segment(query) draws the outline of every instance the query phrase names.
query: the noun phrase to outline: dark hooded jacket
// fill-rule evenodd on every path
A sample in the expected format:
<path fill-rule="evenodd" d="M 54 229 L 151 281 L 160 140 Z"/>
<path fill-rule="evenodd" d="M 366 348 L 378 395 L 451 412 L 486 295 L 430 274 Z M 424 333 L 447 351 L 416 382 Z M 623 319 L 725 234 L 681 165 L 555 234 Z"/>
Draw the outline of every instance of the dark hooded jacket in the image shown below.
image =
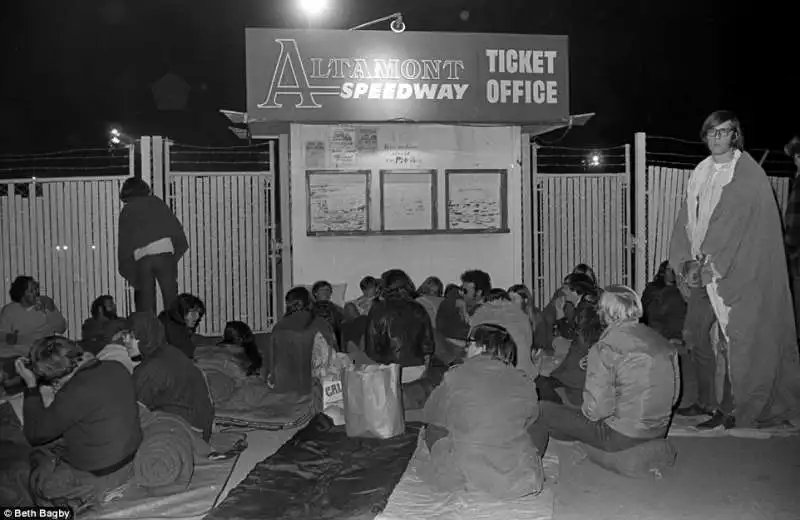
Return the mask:
<path fill-rule="evenodd" d="M 133 375 L 138 400 L 152 411 L 161 411 L 171 413 L 183 418 L 192 426 L 202 431 L 204 440 L 209 440 L 214 416 L 214 409 L 205 379 L 199 368 L 179 350 L 166 342 L 162 325 L 157 319 L 148 313 L 135 312 L 128 319 L 129 327 L 139 341 L 139 349 L 143 362 L 135 368 Z"/>
<path fill-rule="evenodd" d="M 128 281 L 131 285 L 136 286 L 136 263 L 134 255 L 136 250 L 164 238 L 170 238 L 173 243 L 175 261 L 180 260 L 188 249 L 188 242 L 182 225 L 170 208 L 164 201 L 152 195 L 131 198 L 125 205 L 120 214 L 118 226 L 118 267 L 120 275 Z"/>
<path fill-rule="evenodd" d="M 402 366 L 422 366 L 425 362 L 425 357 L 434 354 L 435 343 L 432 323 L 427 310 L 402 290 L 386 294 L 372 305 L 369 313 L 365 341 L 365 354 L 375 362 L 384 364 L 396 363 Z"/>
<path fill-rule="evenodd" d="M 196 347 L 193 341 L 194 332 L 187 327 L 185 320 L 178 309 L 173 307 L 166 311 L 162 311 L 159 315 L 158 318 L 164 328 L 165 338 L 167 343 L 175 347 L 190 359 L 194 359 Z"/>

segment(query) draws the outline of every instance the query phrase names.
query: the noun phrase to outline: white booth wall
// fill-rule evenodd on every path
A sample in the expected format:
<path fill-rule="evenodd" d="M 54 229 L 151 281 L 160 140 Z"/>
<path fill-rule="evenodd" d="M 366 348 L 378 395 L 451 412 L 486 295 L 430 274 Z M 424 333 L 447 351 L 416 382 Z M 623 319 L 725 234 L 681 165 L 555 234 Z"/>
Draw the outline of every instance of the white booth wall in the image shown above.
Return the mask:
<path fill-rule="evenodd" d="M 469 269 L 481 269 L 491 274 L 493 286 L 505 288 L 522 281 L 522 181 L 520 127 L 390 124 L 378 125 L 314 125 L 292 124 L 290 135 L 290 194 L 292 285 L 305 285 L 320 280 L 347 285 L 345 299 L 351 299 L 360 295 L 359 282 L 366 275 L 380 276 L 383 271 L 392 268 L 404 269 L 418 285 L 428 276 L 438 276 L 445 283 L 457 283 L 462 272 Z M 400 235 L 380 233 L 380 170 L 389 169 L 389 161 L 392 169 L 435 169 L 438 183 L 437 196 L 438 228 L 444 230 L 446 216 L 445 169 L 507 170 L 507 233 L 441 233 Z M 347 236 L 308 236 L 308 209 L 306 171 L 320 169 L 371 170 L 369 217 L 370 234 Z M 372 153 L 339 153 L 331 137 L 339 128 L 357 129 L 361 126 L 378 137 Z M 412 150 L 413 160 L 406 165 L 397 165 L 389 150 Z M 311 151 L 321 143 L 325 143 L 324 156 L 319 149 Z"/>

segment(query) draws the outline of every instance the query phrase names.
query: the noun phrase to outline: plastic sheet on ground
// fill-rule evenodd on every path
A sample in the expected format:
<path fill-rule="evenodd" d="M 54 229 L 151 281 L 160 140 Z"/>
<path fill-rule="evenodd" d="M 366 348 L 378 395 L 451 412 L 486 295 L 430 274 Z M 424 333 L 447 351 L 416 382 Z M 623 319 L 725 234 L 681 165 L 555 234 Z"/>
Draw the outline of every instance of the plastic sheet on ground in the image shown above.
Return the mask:
<path fill-rule="evenodd" d="M 259 462 L 243 481 L 206 517 L 210 520 L 292 520 L 304 518 L 320 520 L 371 520 L 384 508 L 391 493 L 399 481 L 415 449 L 420 425 L 416 423 L 408 424 L 405 434 L 389 439 L 351 438 L 347 436 L 344 427 L 327 428 L 319 416 L 272 455 Z"/>
<path fill-rule="evenodd" d="M 503 501 L 482 494 L 461 492 L 446 492 L 435 490 L 418 476 L 418 466 L 423 463 L 428 454 L 420 436 L 417 450 L 401 480 L 394 490 L 384 510 L 375 520 L 552 520 L 554 512 L 554 493 L 552 484 L 558 479 L 559 461 L 554 449 L 550 449 L 543 460 L 546 478 L 545 489 L 538 495 Z"/>

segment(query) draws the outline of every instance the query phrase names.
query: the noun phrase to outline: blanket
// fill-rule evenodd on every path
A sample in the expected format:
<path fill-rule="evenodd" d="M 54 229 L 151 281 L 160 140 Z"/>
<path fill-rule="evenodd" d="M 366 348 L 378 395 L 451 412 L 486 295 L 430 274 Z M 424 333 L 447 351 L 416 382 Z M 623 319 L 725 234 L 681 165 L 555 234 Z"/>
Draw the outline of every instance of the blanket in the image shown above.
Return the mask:
<path fill-rule="evenodd" d="M 168 495 L 184 491 L 188 488 L 194 472 L 195 460 L 207 456 L 210 450 L 201 438 L 201 434 L 192 429 L 186 421 L 175 415 L 163 412 L 151 412 L 141 405 L 140 410 L 140 418 L 143 434 L 142 442 L 134 460 L 133 483 L 146 489 L 154 496 Z"/>
<path fill-rule="evenodd" d="M 215 421 L 218 426 L 275 430 L 295 427 L 308 421 L 311 416 L 311 395 L 299 395 L 291 393 L 278 393 L 261 378 L 256 376 L 248 376 L 242 367 L 240 360 L 228 350 L 215 346 L 198 347 L 195 353 L 197 366 L 202 370 L 206 378 L 215 408 Z"/>
<path fill-rule="evenodd" d="M 222 406 L 216 407 L 215 424 L 219 427 L 270 430 L 280 430 L 299 427 L 307 423 L 313 415 L 312 411 L 313 407 L 310 395 L 273 393 L 265 393 L 261 402 L 256 406 L 246 409 L 237 408 L 229 409 Z"/>
<path fill-rule="evenodd" d="M 349 519 L 370 519 L 382 511 L 392 491 L 400 479 L 416 447 L 420 423 L 408 423 L 405 434 L 387 440 L 347 437 L 344 427 L 329 427 L 331 422 L 318 415 L 309 425 L 299 432 L 273 455 L 258 463 L 242 483 L 231 491 L 227 498 L 207 516 L 207 520 L 237 519 L 282 520 L 309 518 L 322 520 Z"/>

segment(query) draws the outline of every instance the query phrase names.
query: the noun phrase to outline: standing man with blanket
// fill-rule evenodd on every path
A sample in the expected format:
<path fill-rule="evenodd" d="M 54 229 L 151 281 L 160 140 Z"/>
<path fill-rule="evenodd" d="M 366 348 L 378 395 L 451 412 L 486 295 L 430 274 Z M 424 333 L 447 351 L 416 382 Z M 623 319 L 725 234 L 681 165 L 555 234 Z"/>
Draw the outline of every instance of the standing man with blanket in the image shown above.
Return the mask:
<path fill-rule="evenodd" d="M 124 205 L 120 214 L 118 228 L 118 269 L 121 276 L 127 280 L 134 289 L 136 311 L 156 314 L 156 281 L 160 287 L 164 309 L 169 308 L 178 295 L 177 272 L 177 264 L 188 249 L 188 242 L 181 224 L 167 204 L 152 193 L 148 185 L 141 178 L 128 178 L 121 187 L 120 198 Z"/>
<path fill-rule="evenodd" d="M 671 240 L 669 262 L 684 284 L 701 290 L 691 292 L 686 326 L 687 334 L 705 338 L 709 333 L 706 320 L 693 320 L 692 313 L 705 313 L 702 305 L 693 305 L 693 299 L 711 306 L 720 336 L 718 352 L 707 352 L 713 348 L 710 341 L 698 341 L 693 356 L 698 364 L 698 386 L 710 389 L 722 386 L 722 396 L 712 391 L 706 402 L 698 403 L 712 418 L 702 426 L 746 427 L 774 425 L 797 415 L 797 394 L 800 371 L 791 298 L 785 260 L 779 211 L 770 184 L 764 171 L 748 153 L 743 151 L 743 132 L 737 116 L 727 111 L 719 111 L 710 115 L 703 124 L 701 135 L 711 153 L 693 172 L 687 187 L 687 194 L 677 219 Z M 724 358 L 724 384 L 714 384 L 718 354 Z M 701 330 L 689 330 L 694 322 L 701 324 Z"/>

